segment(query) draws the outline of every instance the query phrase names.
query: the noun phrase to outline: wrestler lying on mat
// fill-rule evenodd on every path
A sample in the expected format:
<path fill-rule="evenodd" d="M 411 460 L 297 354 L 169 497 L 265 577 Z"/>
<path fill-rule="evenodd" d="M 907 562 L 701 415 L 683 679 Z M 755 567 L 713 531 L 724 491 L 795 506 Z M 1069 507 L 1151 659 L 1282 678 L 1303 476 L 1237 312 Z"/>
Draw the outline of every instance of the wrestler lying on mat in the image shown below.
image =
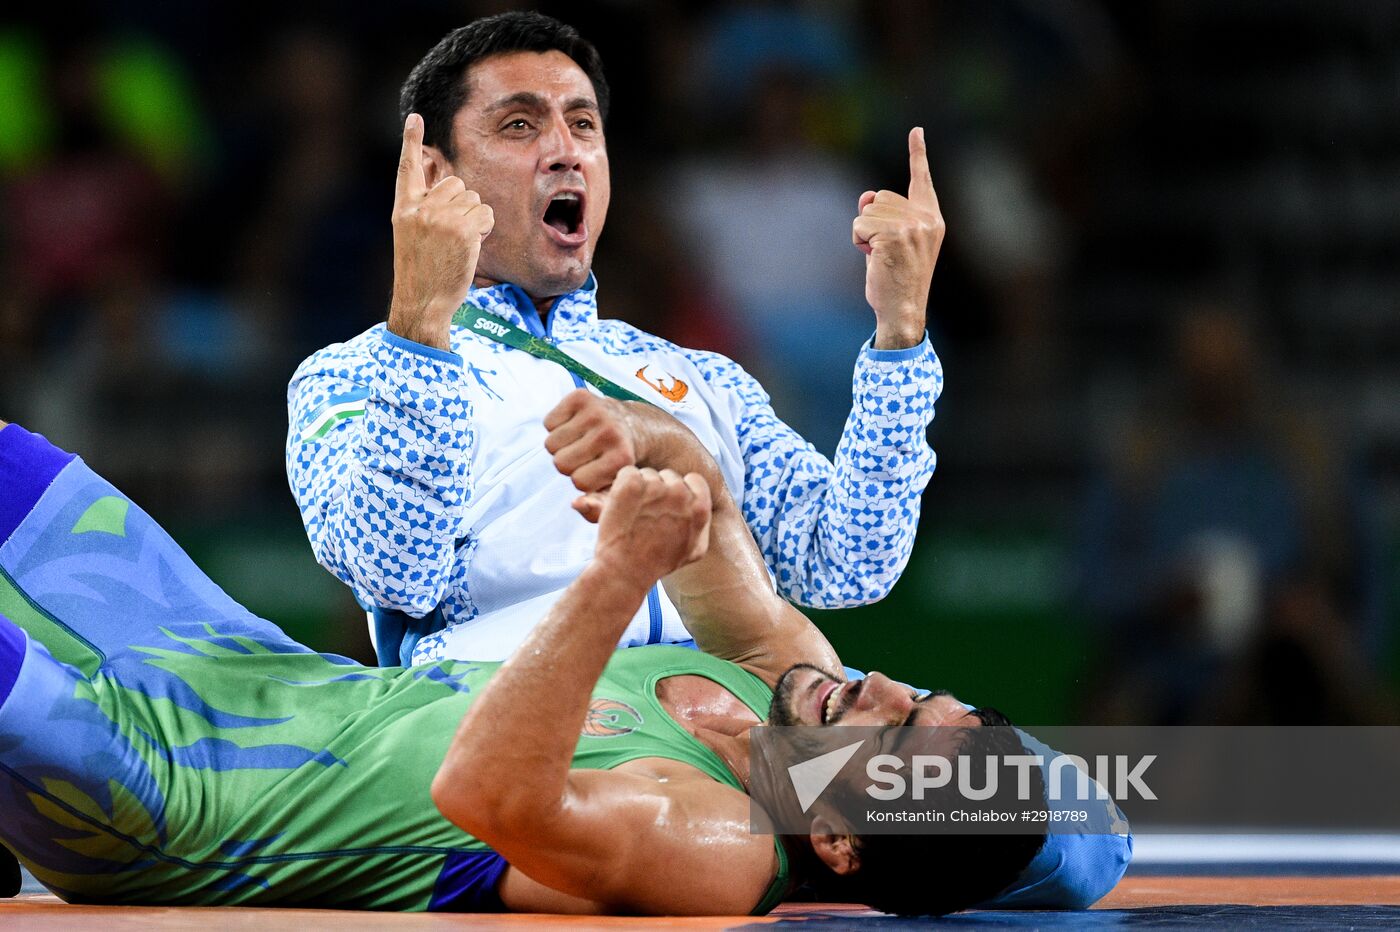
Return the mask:
<path fill-rule="evenodd" d="M 826 895 L 905 912 L 947 912 L 985 900 L 1012 884 L 1042 844 L 1039 836 L 922 836 L 913 852 L 895 836 L 856 838 L 815 829 L 808 838 L 750 835 L 746 730 L 764 720 L 813 724 L 979 724 L 1000 718 L 938 694 L 916 702 L 910 690 L 874 673 L 859 686 L 844 683 L 839 659 L 817 629 L 775 594 L 748 530 L 704 451 L 681 431 L 669 460 L 688 475 L 628 468 L 607 495 L 582 498 L 576 507 L 600 526 L 596 558 L 509 661 L 375 669 L 312 651 L 238 605 L 206 578 L 150 518 L 77 459 L 14 424 L 0 429 L 0 840 L 52 891 L 67 900 L 88 902 L 596 913 L 725 914 L 767 911 L 800 881 Z M 704 652 L 665 645 L 614 652 L 612 646 L 649 588 L 662 577 Z"/>

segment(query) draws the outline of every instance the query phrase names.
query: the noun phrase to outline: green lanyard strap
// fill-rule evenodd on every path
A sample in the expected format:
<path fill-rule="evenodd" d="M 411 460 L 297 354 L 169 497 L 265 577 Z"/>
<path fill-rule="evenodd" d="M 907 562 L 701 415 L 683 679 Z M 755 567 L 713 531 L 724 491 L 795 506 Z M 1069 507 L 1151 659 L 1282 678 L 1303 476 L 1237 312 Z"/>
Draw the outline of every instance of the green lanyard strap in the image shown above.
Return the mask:
<path fill-rule="evenodd" d="M 619 400 L 652 403 L 617 384 L 565 353 L 552 343 L 523 331 L 505 319 L 464 303 L 453 316 L 452 323 L 466 328 L 473 333 L 526 352 L 533 356 L 556 363 L 594 387 L 606 396 Z"/>

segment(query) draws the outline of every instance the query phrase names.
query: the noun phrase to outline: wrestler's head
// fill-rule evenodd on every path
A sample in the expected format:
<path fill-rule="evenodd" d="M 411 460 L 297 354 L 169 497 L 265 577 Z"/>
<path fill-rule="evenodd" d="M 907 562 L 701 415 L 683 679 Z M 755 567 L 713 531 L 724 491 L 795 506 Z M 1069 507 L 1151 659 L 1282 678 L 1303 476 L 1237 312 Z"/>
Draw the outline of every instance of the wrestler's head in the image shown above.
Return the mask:
<path fill-rule="evenodd" d="M 424 119 L 424 170 L 429 186 L 446 175 L 456 175 L 493 210 L 496 225 L 482 244 L 476 275 L 478 284 L 513 282 L 538 301 L 576 290 L 586 281 L 610 200 L 610 176 L 603 130 L 610 96 L 597 51 L 571 27 L 538 13 L 519 11 L 479 19 L 446 35 L 413 69 L 400 92 L 401 118 L 417 111 Z"/>
<path fill-rule="evenodd" d="M 812 873 L 808 880 L 821 900 L 862 903 L 885 912 L 909 915 L 939 915 L 964 909 L 992 898 L 1013 883 L 1041 848 L 1044 833 L 910 834 L 853 835 L 841 831 L 822 815 L 815 814 L 810 835 Z M 770 707 L 769 724 L 821 726 L 941 726 L 937 740 L 949 743 L 938 751 L 951 761 L 1029 754 L 1004 715 L 992 708 L 970 709 L 946 692 L 936 691 L 924 697 L 876 672 L 856 682 L 809 665 L 797 665 L 785 672 L 777 684 Z M 1039 768 L 1029 768 L 1030 797 L 1016 805 L 1031 809 L 1043 808 L 1043 788 Z"/>

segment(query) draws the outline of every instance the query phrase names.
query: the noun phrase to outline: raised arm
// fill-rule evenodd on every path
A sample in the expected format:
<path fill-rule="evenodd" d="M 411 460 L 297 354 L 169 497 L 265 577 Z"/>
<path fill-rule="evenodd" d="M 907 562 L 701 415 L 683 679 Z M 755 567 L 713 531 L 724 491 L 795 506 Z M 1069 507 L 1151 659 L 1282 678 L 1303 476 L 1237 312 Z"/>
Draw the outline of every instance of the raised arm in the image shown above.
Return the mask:
<path fill-rule="evenodd" d="M 776 417 L 762 388 L 732 361 L 709 354 L 692 354 L 692 359 L 710 383 L 726 390 L 735 400 L 734 423 L 745 466 L 744 515 L 783 594 L 800 604 L 833 609 L 876 601 L 887 594 L 909 560 L 919 516 L 921 496 L 936 463 L 925 436 L 942 383 L 942 369 L 925 336 L 925 317 L 932 277 L 944 235 L 944 223 L 931 179 L 923 131 L 917 128 L 908 137 L 910 179 L 907 196 L 887 189 L 862 193 L 852 228 L 852 242 L 866 257 L 866 298 L 875 314 L 875 335 L 858 357 L 853 382 L 853 405 L 833 464 Z"/>
<path fill-rule="evenodd" d="M 464 717 L 433 785 L 433 800 L 448 819 L 478 837 L 532 881 L 610 912 L 687 913 L 744 913 L 758 902 L 777 865 L 770 840 L 747 833 L 747 798 L 707 777 L 660 779 L 633 771 L 570 770 L 592 691 L 626 625 L 658 577 L 705 554 L 711 505 L 706 484 L 697 476 L 662 475 L 629 467 L 618 474 L 601 514 L 595 559 L 490 681 Z M 512 904 L 510 883 L 503 889 L 508 904 L 531 908 L 538 900 Z"/>
<path fill-rule="evenodd" d="M 866 347 L 858 357 L 853 384 L 853 406 L 833 462 L 777 417 L 762 386 L 733 361 L 715 355 L 694 353 L 690 356 L 707 379 L 734 398 L 734 424 L 745 471 L 741 510 L 782 595 L 799 604 L 820 608 L 840 608 L 872 603 L 888 594 L 909 560 L 919 519 L 922 493 L 933 473 L 936 459 L 925 437 L 943 381 L 940 363 L 927 341 L 909 350 L 879 351 Z"/>
<path fill-rule="evenodd" d="M 352 587 L 360 603 L 424 616 L 454 590 L 455 541 L 461 530 L 461 510 L 469 493 L 467 468 L 474 440 L 462 379 L 462 359 L 449 350 L 450 318 L 470 288 L 482 241 L 494 226 L 492 211 L 455 176 L 444 176 L 429 184 L 424 162 L 422 118 L 412 113 L 405 122 L 392 211 L 394 234 L 394 287 L 387 327 L 316 354 L 299 368 L 289 388 L 289 430 L 286 452 L 288 477 L 318 560 Z"/>

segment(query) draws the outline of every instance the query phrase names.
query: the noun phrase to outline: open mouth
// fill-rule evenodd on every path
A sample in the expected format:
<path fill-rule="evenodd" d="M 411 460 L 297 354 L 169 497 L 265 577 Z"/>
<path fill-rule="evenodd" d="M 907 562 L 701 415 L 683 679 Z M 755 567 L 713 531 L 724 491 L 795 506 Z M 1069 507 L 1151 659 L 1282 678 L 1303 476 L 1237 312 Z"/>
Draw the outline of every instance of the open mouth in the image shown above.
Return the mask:
<path fill-rule="evenodd" d="M 561 241 L 572 244 L 586 237 L 583 225 L 584 196 L 579 191 L 561 191 L 550 199 L 542 219 L 545 225 L 556 232 Z"/>
<path fill-rule="evenodd" d="M 832 713 L 836 705 L 837 697 L 841 684 L 833 683 L 820 693 L 818 698 L 819 722 L 824 725 L 830 723 Z"/>
<path fill-rule="evenodd" d="M 839 696 L 843 688 L 849 684 L 846 683 L 834 682 L 820 694 L 819 703 L 819 720 L 822 725 L 831 724 L 839 707 Z"/>
<path fill-rule="evenodd" d="M 864 679 L 836 684 L 823 694 L 820 706 L 820 720 L 822 724 L 834 724 L 853 708 L 864 684 Z"/>

